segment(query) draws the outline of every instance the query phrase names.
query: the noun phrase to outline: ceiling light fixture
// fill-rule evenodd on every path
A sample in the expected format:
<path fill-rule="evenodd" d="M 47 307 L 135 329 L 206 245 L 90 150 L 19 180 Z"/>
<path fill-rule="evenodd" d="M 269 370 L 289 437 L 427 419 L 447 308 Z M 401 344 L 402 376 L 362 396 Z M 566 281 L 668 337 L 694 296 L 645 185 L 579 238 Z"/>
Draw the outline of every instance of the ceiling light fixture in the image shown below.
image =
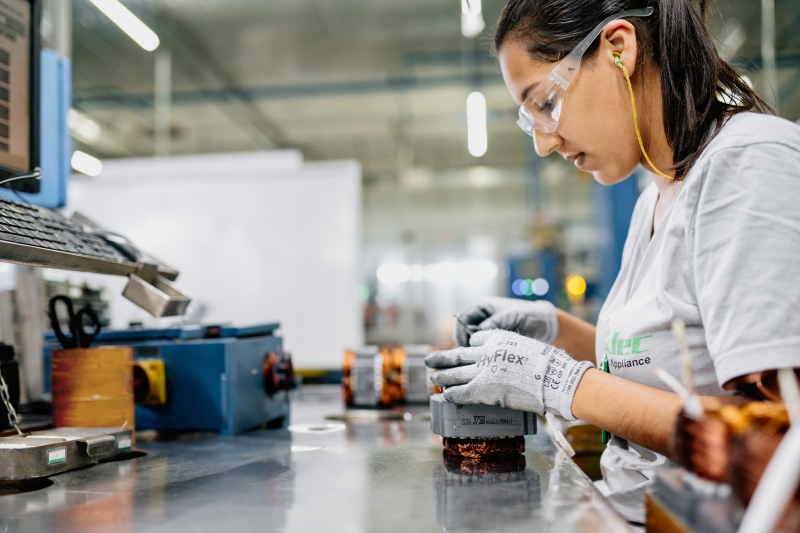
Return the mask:
<path fill-rule="evenodd" d="M 138 44 L 144 49 L 151 52 L 158 48 L 160 41 L 156 33 L 154 32 L 129 10 L 117 0 L 89 0 L 103 13 Z"/>
<path fill-rule="evenodd" d="M 74 109 L 69 109 L 67 117 L 67 124 L 73 134 L 88 142 L 93 142 L 99 139 L 102 133 L 102 129 L 99 124 L 82 113 Z"/>
<path fill-rule="evenodd" d="M 468 95 L 467 102 L 468 149 L 472 157 L 481 157 L 487 152 L 488 144 L 486 109 L 486 99 L 482 93 L 476 91 Z"/>
<path fill-rule="evenodd" d="M 99 175 L 103 169 L 103 165 L 100 160 L 92 156 L 81 151 L 75 151 L 71 159 L 71 164 L 73 169 L 84 174 L 94 177 Z"/>
<path fill-rule="evenodd" d="M 478 37 L 485 27 L 485 22 L 482 15 L 481 0 L 461 0 L 462 11 L 461 22 L 461 30 L 464 37 L 471 38 Z"/>

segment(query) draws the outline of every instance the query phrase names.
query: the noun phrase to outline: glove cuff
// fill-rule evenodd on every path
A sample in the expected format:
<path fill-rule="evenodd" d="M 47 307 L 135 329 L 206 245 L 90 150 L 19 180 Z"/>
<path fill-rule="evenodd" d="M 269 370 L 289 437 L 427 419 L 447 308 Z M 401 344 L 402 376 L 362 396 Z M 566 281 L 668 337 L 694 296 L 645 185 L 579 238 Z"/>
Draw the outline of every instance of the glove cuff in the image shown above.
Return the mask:
<path fill-rule="evenodd" d="M 556 351 L 548 370 L 549 381 L 545 380 L 544 395 L 544 403 L 547 411 L 551 411 L 569 421 L 574 421 L 578 419 L 572 413 L 572 404 L 574 396 L 583 375 L 590 368 L 596 368 L 593 364 L 587 361 L 576 361 L 561 351 Z"/>

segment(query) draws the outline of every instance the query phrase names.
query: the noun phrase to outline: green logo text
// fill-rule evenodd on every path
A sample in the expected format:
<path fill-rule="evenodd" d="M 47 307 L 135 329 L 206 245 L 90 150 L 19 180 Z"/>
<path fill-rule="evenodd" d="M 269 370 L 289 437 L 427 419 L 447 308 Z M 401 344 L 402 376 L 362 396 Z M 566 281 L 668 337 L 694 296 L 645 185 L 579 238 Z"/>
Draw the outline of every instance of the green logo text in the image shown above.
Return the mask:
<path fill-rule="evenodd" d="M 641 344 L 643 340 L 651 337 L 652 335 L 638 337 L 626 339 L 619 339 L 620 332 L 615 332 L 610 335 L 607 341 L 606 352 L 610 355 L 616 355 L 620 356 L 625 355 L 637 355 L 650 351 L 647 349 L 642 349 Z"/>

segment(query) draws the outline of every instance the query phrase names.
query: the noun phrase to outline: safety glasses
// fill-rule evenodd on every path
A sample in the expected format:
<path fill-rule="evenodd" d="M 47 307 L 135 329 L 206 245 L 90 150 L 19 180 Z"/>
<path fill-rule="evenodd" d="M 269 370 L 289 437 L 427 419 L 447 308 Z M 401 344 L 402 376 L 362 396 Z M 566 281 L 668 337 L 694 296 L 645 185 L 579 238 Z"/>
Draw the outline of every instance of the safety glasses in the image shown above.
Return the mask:
<path fill-rule="evenodd" d="M 582 58 L 585 52 L 607 24 L 614 20 L 629 17 L 645 17 L 651 15 L 654 11 L 653 7 L 629 10 L 607 18 L 601 23 L 568 54 L 529 95 L 519 110 L 519 117 L 517 123 L 524 132 L 531 136 L 537 131 L 548 133 L 554 132 L 558 125 L 565 96 L 567 89 L 579 70 Z"/>

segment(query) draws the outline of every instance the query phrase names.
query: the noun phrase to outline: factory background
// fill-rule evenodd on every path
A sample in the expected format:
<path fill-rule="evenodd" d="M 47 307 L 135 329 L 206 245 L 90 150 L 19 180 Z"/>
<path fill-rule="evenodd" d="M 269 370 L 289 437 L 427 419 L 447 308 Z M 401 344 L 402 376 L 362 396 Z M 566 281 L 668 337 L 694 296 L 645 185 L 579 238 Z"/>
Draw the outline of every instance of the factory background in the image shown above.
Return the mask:
<path fill-rule="evenodd" d="M 188 316 L 199 321 L 279 320 L 287 327 L 286 341 L 300 368 L 337 369 L 342 351 L 356 344 L 449 344 L 452 314 L 481 295 L 545 298 L 592 321 L 616 274 L 632 206 L 647 176 L 606 189 L 559 157 L 537 158 L 530 140 L 515 124 L 517 111 L 490 52 L 490 35 L 504 1 L 274 0 L 127 0 L 124 5 L 158 35 L 157 47 L 131 39 L 90 0 L 74 0 L 58 22 L 72 25 L 72 40 L 61 52 L 72 60 L 72 104 L 68 121 L 77 153 L 68 209 L 101 205 L 143 182 L 150 191 L 121 211 L 96 214 L 107 224 L 126 232 L 143 247 L 180 266 L 194 300 Z M 774 1 L 774 26 L 764 21 L 759 1 L 718 2 L 708 17 L 723 56 L 745 72 L 752 84 L 790 121 L 800 117 L 800 3 L 785 0 Z M 194 214 L 203 199 L 166 184 L 175 177 L 156 163 L 129 178 L 128 189 L 115 180 L 122 161 L 190 161 L 193 154 L 241 155 L 253 152 L 283 153 L 284 163 L 263 167 L 262 177 L 323 165 L 336 161 L 332 171 L 345 189 L 336 186 L 284 213 L 276 191 L 258 188 L 222 162 L 207 192 L 225 199 L 203 208 L 216 212 L 214 228 L 229 226 L 226 232 L 187 238 L 208 217 Z M 44 277 L 103 287 L 111 302 L 112 320 L 117 327 L 151 318 L 119 298 L 118 280 L 48 271 Z M 351 254 L 347 265 L 302 252 L 326 242 Z M 220 244 L 238 233 L 240 245 L 266 235 L 257 254 L 242 246 L 228 251 Z M 303 224 L 319 229 L 279 242 L 284 228 Z M 353 216 L 334 229 L 325 222 L 348 213 Z M 326 197 L 339 208 L 324 210 L 312 206 Z M 251 218 L 234 216 L 244 205 L 255 214 Z M 288 280 L 280 283 L 257 282 L 252 278 Z M 15 267 L 4 267 L 9 281 Z"/>
<path fill-rule="evenodd" d="M 519 113 L 491 52 L 495 21 L 508 0 L 0 0 L 0 531 L 598 531 L 618 532 L 767 533 L 800 530 L 800 389 L 789 280 L 753 278 L 707 284 L 722 296 L 755 279 L 747 308 L 761 314 L 769 304 L 781 323 L 753 325 L 753 350 L 732 350 L 737 360 L 757 364 L 716 389 L 710 368 L 722 380 L 714 333 L 697 323 L 714 314 L 667 314 L 653 332 L 609 332 L 592 328 L 619 272 L 634 205 L 653 179 L 642 167 L 614 187 L 601 186 L 558 154 L 542 158 L 517 123 Z M 708 22 L 721 55 L 788 121 L 749 116 L 784 128 L 786 154 L 800 145 L 800 0 L 722 0 L 709 3 Z M 452 349 L 456 313 L 483 297 L 502 297 L 491 318 L 509 320 L 483 346 L 464 351 Z M 791 228 L 772 234 L 784 260 L 769 255 L 759 265 L 780 266 L 788 279 L 798 255 L 792 194 L 782 194 L 780 208 L 756 214 Z M 794 187 L 797 161 L 761 154 L 771 170 L 742 172 L 774 195 Z M 464 311 L 459 317 L 461 344 L 485 318 Z M 571 320 L 550 305 L 518 305 L 506 298 L 553 303 L 590 324 Z M 677 294 L 669 287 L 648 301 L 654 309 Z M 611 346 L 600 362 L 593 341 L 606 336 Z"/>

